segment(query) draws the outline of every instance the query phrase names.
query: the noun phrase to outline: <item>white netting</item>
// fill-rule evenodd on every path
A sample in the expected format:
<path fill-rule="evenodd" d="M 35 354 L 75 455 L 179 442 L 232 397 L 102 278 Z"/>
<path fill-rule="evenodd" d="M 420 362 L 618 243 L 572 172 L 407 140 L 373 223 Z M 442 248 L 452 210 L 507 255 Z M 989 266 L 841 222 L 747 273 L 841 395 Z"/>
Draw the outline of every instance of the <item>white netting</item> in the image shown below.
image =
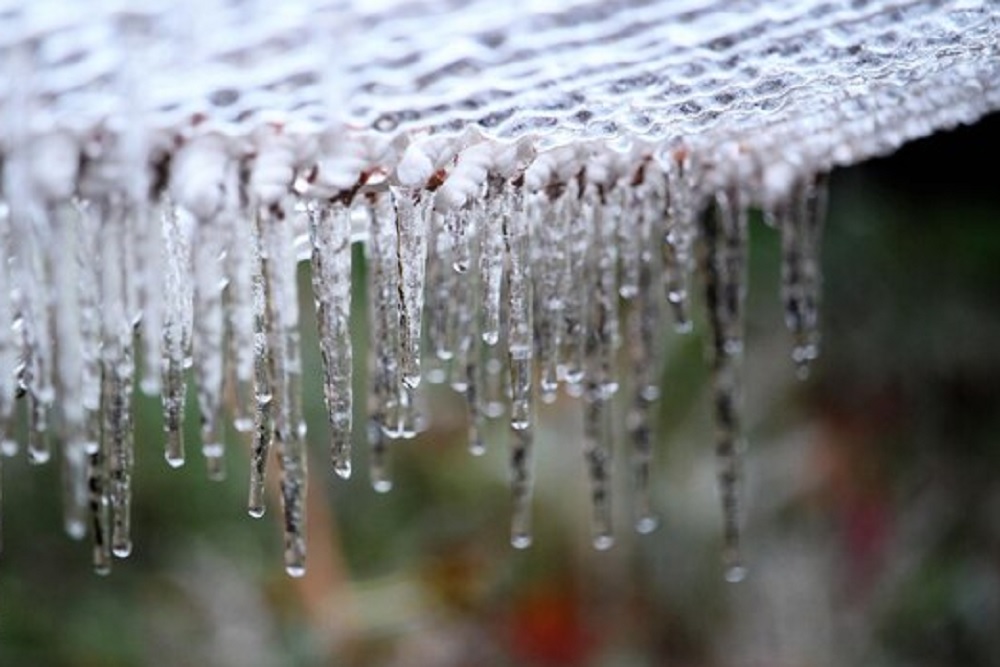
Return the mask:
<path fill-rule="evenodd" d="M 348 4 L 313 1 L 274 3 L 217 0 L 208 2 L 14 2 L 0 8 L 3 52 L 27 52 L 8 59 L 0 97 L 8 101 L 24 79 L 36 95 L 30 125 L 41 133 L 67 126 L 77 132 L 121 132 L 140 117 L 143 129 L 190 133 L 192 125 L 245 137 L 267 122 L 283 122 L 293 130 L 313 135 L 343 121 L 355 131 L 390 135 L 415 130 L 459 134 L 473 127 L 500 138 L 532 137 L 540 147 L 581 137 L 692 143 L 712 150 L 729 141 L 762 160 L 786 157 L 819 170 L 886 152 L 907 139 L 975 118 L 999 106 L 998 2 L 926 0 L 887 2 L 810 0 L 638 2 L 388 2 Z"/>

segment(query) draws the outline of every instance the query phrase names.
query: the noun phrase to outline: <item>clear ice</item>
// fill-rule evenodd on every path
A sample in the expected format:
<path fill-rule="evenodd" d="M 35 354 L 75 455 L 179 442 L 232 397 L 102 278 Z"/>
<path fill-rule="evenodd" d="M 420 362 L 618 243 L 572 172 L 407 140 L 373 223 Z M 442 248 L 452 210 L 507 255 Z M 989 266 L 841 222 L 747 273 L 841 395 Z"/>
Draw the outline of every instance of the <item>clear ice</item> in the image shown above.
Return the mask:
<path fill-rule="evenodd" d="M 248 512 L 260 518 L 270 491 L 280 501 L 286 571 L 303 575 L 306 559 L 307 428 L 302 412 L 298 261 L 309 260 L 313 303 L 316 308 L 332 470 L 343 479 L 351 474 L 356 365 L 367 367 L 361 434 L 368 440 L 371 484 L 378 493 L 392 489 L 389 454 L 395 440 L 415 437 L 426 426 L 422 379 L 450 386 L 467 400 L 469 449 L 482 454 L 488 420 L 505 417 L 512 508 L 511 544 L 520 549 L 531 545 L 532 455 L 546 444 L 535 411 L 564 394 L 583 403 L 582 455 L 588 475 L 593 545 L 604 550 L 614 543 L 612 499 L 618 457 L 630 480 L 632 526 L 642 534 L 657 527 L 655 467 L 662 339 L 668 318 L 681 333 L 692 329 L 693 281 L 703 289 L 713 382 L 713 412 L 727 579 L 743 578 L 740 533 L 743 433 L 740 413 L 749 207 L 758 206 L 781 237 L 782 299 L 800 374 L 817 355 L 821 236 L 826 197 L 825 177 L 802 175 L 779 188 L 740 178 L 722 178 L 684 146 L 664 151 L 605 149 L 598 143 L 559 147 L 538 154 L 474 144 L 475 155 L 437 160 L 426 174 L 418 157 L 405 175 L 359 164 L 374 157 L 355 154 L 341 186 L 297 158 L 286 137 L 276 130 L 256 154 L 236 159 L 217 136 L 190 146 L 181 165 L 140 162 L 150 146 L 133 136 L 117 156 L 139 174 L 117 186 L 97 160 L 66 176 L 71 187 L 56 190 L 32 177 L 31 159 L 19 148 L 8 156 L 0 198 L 0 453 L 15 454 L 14 426 L 24 420 L 28 460 L 41 464 L 54 455 L 62 462 L 65 531 L 75 539 L 91 534 L 95 570 L 102 573 L 131 552 L 131 503 L 135 450 L 132 407 L 134 387 L 162 395 L 165 459 L 174 468 L 185 462 L 184 415 L 190 375 L 199 410 L 200 442 L 210 477 L 221 478 L 227 433 L 246 434 L 249 452 Z M 367 360 L 353 351 L 352 299 L 357 275 L 366 275 Z M 66 140 L 45 150 L 82 150 Z M 363 266 L 355 265 L 354 243 L 363 245 Z M 276 463 L 277 484 L 267 485 L 268 468 Z"/>

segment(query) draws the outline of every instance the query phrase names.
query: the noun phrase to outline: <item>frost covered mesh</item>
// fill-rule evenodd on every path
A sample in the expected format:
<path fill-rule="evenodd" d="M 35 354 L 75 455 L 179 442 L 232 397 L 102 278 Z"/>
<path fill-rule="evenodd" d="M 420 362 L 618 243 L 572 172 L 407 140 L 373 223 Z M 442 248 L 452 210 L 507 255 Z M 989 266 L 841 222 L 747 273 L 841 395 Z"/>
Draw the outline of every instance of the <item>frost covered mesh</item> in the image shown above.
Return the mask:
<path fill-rule="evenodd" d="M 536 400 L 551 401 L 560 390 L 583 399 L 595 547 L 611 546 L 610 475 L 615 448 L 628 447 L 636 529 L 645 532 L 656 526 L 648 489 L 653 437 L 648 416 L 658 406 L 657 342 L 670 321 L 680 333 L 691 329 L 690 293 L 699 289 L 707 308 L 715 383 L 714 407 L 728 574 L 739 579 L 740 384 L 748 206 L 760 207 L 782 238 L 782 295 L 801 373 L 818 352 L 819 250 L 827 170 L 891 151 L 904 142 L 1000 109 L 1000 3 L 995 1 L 469 2 L 221 2 L 0 2 L 0 184 L 0 441 L 6 454 L 14 454 L 13 423 L 27 420 L 27 456 L 41 464 L 55 451 L 62 462 L 67 532 L 94 540 L 94 567 L 103 572 L 131 551 L 132 398 L 135 389 L 162 396 L 165 458 L 172 467 L 184 464 L 183 421 L 190 379 L 201 418 L 200 448 L 212 477 L 222 477 L 226 432 L 239 433 L 250 446 L 248 512 L 263 515 L 267 474 L 279 474 L 287 571 L 305 571 L 306 426 L 302 418 L 297 263 L 308 260 L 320 338 L 333 470 L 350 476 L 352 442 L 368 441 L 375 489 L 391 488 L 387 457 L 392 441 L 417 434 L 426 422 L 418 396 L 424 381 L 448 383 L 467 398 L 470 450 L 481 452 L 483 420 L 505 418 L 511 427 L 512 544 L 530 545 L 531 462 Z M 351 321 L 352 276 L 367 276 L 367 323 Z M 349 331 L 364 324 L 372 334 L 370 359 L 352 355 Z M 351 270 L 353 242 L 364 243 L 365 271 Z M 351 396 L 355 371 L 366 377 L 367 396 Z"/>

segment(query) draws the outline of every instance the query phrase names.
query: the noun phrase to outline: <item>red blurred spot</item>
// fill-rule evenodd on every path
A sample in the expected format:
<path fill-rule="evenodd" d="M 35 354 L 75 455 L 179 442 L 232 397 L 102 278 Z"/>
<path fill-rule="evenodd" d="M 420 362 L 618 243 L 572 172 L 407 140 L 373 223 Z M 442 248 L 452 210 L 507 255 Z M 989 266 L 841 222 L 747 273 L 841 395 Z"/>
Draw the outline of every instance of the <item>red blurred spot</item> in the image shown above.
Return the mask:
<path fill-rule="evenodd" d="M 510 624 L 510 647 L 513 654 L 531 664 L 554 665 L 583 665 L 593 651 L 596 643 L 595 638 L 585 625 L 580 613 L 580 601 L 571 591 L 555 588 L 543 588 L 532 592 L 515 603 Z"/>

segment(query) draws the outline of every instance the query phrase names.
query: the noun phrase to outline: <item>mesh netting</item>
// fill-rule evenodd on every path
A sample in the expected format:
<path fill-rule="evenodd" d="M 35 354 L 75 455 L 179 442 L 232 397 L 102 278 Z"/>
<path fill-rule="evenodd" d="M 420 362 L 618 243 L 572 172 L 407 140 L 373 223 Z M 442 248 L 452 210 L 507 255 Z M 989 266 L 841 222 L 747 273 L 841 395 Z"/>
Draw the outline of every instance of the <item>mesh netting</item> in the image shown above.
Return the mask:
<path fill-rule="evenodd" d="M 1 8 L 4 51 L 31 51 L 8 68 L 0 97 L 10 100 L 20 77 L 28 77 L 39 98 L 30 124 L 43 133 L 65 126 L 79 132 L 120 132 L 139 117 L 144 129 L 190 132 L 192 123 L 245 137 L 267 122 L 280 122 L 309 135 L 343 122 L 356 132 L 384 135 L 420 131 L 458 135 L 473 128 L 502 139 L 531 137 L 539 147 L 585 137 L 613 139 L 618 146 L 633 141 L 694 143 L 712 150 L 729 141 L 762 161 L 786 157 L 820 170 L 890 151 L 904 140 L 978 117 L 1000 106 L 997 2 L 787 0 L 782 2 L 385 2 L 354 5 L 305 1 L 275 6 L 259 2 L 116 3 L 13 2 Z"/>

